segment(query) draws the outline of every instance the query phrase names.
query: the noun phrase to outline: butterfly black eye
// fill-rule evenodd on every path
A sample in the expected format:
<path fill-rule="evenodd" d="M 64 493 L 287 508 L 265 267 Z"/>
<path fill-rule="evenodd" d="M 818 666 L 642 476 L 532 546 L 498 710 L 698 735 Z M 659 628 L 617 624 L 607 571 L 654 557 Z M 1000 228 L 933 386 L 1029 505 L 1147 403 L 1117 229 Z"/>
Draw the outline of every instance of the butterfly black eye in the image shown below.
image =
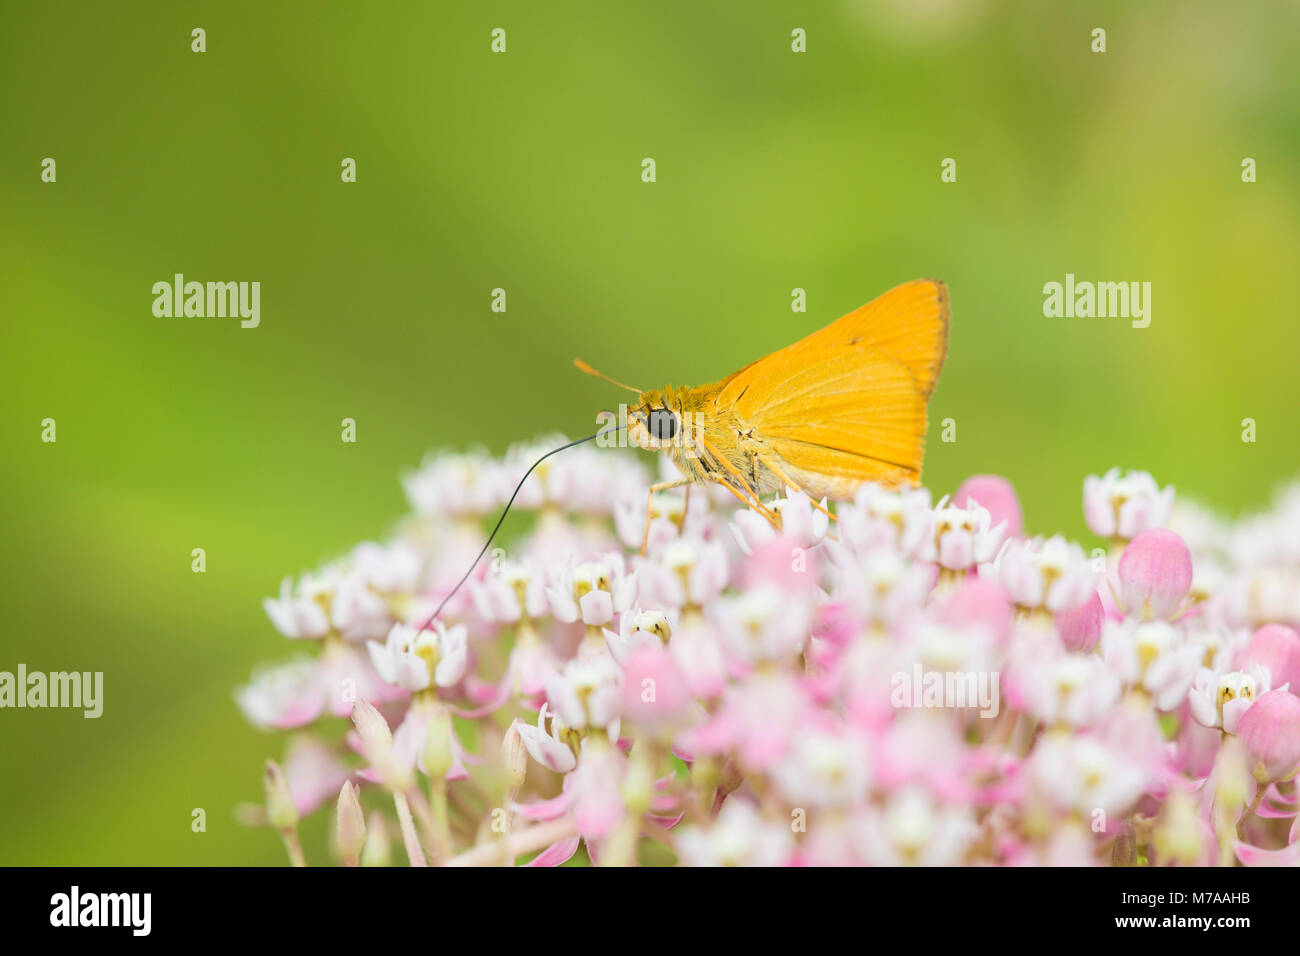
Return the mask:
<path fill-rule="evenodd" d="M 651 436 L 658 440 L 665 441 L 673 439 L 676 435 L 678 430 L 678 423 L 677 416 L 669 410 L 664 408 L 652 409 L 649 413 L 647 428 Z"/>

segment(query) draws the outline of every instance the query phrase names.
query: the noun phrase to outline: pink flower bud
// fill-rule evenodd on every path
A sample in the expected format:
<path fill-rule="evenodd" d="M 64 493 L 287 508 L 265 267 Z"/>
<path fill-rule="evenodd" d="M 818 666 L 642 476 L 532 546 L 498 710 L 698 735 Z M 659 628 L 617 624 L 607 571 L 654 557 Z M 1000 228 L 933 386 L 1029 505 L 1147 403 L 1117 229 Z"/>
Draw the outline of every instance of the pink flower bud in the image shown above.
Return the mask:
<path fill-rule="evenodd" d="M 1256 779 L 1262 784 L 1287 778 L 1300 764 L 1300 697 L 1279 689 L 1261 695 L 1240 718 L 1237 727 L 1237 736 L 1246 749 Z"/>
<path fill-rule="evenodd" d="M 1087 652 L 1092 650 L 1100 638 L 1103 613 L 1103 608 L 1100 596 L 1095 589 L 1088 600 L 1076 608 L 1055 613 L 1055 621 L 1061 641 L 1069 650 L 1077 652 Z"/>
<path fill-rule="evenodd" d="M 1149 530 L 1137 535 L 1126 547 L 1119 561 L 1118 570 L 1121 598 L 1127 612 L 1143 620 L 1170 619 L 1175 616 L 1190 592 L 1192 577 L 1192 562 L 1189 550 L 1179 535 L 1163 530 Z"/>
<path fill-rule="evenodd" d="M 1009 595 L 1005 588 L 995 581 L 980 577 L 970 577 L 963 580 L 958 587 L 940 602 L 935 613 L 936 620 L 951 627 L 960 628 L 973 627 L 982 628 L 1000 644 L 1008 639 L 1012 623 L 1013 611 Z"/>
<path fill-rule="evenodd" d="M 1004 478 L 994 475 L 974 475 L 964 481 L 953 496 L 953 504 L 960 508 L 969 508 L 968 499 L 972 499 L 990 513 L 992 525 L 1006 522 L 1006 537 L 1011 538 L 1021 537 L 1023 524 L 1020 505 L 1012 485 Z"/>
<path fill-rule="evenodd" d="M 670 729 L 679 722 L 692 700 L 685 678 L 674 659 L 662 645 L 653 644 L 637 647 L 625 661 L 623 688 L 623 713 L 629 722 L 640 728 L 651 731 Z"/>
<path fill-rule="evenodd" d="M 1258 629 L 1237 653 L 1235 666 L 1236 670 L 1249 671 L 1255 667 L 1266 667 L 1269 671 L 1273 688 L 1289 683 L 1292 694 L 1300 694 L 1300 635 L 1292 628 L 1278 624 L 1270 624 Z"/>

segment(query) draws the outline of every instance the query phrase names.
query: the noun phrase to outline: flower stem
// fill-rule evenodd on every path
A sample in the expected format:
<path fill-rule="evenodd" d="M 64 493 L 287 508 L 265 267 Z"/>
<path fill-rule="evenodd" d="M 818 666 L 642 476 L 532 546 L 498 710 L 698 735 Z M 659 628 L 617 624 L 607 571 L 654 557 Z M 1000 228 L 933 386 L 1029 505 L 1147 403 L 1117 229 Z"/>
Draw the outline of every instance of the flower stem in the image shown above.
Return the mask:
<path fill-rule="evenodd" d="M 279 830 L 292 866 L 297 867 L 306 867 L 307 865 L 296 826 L 283 828 Z"/>
<path fill-rule="evenodd" d="M 512 860 L 520 855 L 542 849 L 558 841 L 572 837 L 577 833 L 575 821 L 569 816 L 539 824 L 514 833 L 508 841 L 509 852 Z M 493 839 L 455 857 L 448 861 L 447 866 L 487 866 L 499 859 L 501 848 L 499 841 Z"/>
<path fill-rule="evenodd" d="M 408 855 L 409 862 L 412 867 L 422 867 L 428 865 L 423 850 L 416 832 L 409 803 L 405 794 L 399 791 L 394 793 L 394 800 L 405 847 Z"/>

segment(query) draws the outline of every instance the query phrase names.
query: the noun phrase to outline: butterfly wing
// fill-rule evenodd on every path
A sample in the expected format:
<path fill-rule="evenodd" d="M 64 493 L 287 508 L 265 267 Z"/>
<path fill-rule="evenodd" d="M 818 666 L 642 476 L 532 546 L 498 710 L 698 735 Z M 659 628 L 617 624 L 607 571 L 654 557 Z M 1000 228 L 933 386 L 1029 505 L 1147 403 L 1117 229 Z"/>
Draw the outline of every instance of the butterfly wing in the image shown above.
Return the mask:
<path fill-rule="evenodd" d="M 737 420 L 751 430 L 755 453 L 763 464 L 786 475 L 810 493 L 839 495 L 864 481 L 872 481 L 891 486 L 919 482 L 926 427 L 926 399 L 911 370 L 880 351 L 856 344 L 802 350 L 795 359 L 771 366 L 746 389 L 733 407 Z M 780 461 L 762 460 L 773 452 Z"/>
<path fill-rule="evenodd" d="M 839 496 L 866 480 L 891 485 L 919 482 L 926 427 L 926 403 L 933 390 L 946 353 L 949 321 L 948 297 L 945 285 L 935 280 L 916 280 L 899 286 L 800 341 L 747 366 L 716 386 L 713 408 L 735 418 L 738 430 L 751 432 L 750 451 L 767 469 L 813 493 Z"/>
<path fill-rule="evenodd" d="M 909 370 L 923 396 L 928 399 L 934 388 L 946 354 L 949 330 L 950 308 L 946 286 L 938 280 L 922 279 L 904 283 L 803 339 L 744 368 L 723 382 L 719 395 L 719 404 L 732 404 L 756 378 L 789 366 L 805 353 L 846 346 L 862 346 L 883 353 Z"/>

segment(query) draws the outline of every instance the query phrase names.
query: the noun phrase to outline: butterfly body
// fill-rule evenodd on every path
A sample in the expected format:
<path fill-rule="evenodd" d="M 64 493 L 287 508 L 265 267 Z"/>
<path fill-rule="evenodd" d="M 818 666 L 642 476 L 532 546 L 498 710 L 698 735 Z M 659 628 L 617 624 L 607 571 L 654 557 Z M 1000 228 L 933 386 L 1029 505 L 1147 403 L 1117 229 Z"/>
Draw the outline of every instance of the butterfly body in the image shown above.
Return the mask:
<path fill-rule="evenodd" d="M 669 454 L 687 482 L 720 482 L 747 502 L 783 490 L 799 490 L 815 498 L 848 498 L 862 483 L 873 482 L 889 487 L 919 483 L 926 425 L 926 406 L 947 352 L 949 314 L 947 288 L 936 280 L 917 280 L 898 287 L 788 347 L 755 362 L 719 382 L 699 387 L 668 387 L 642 392 L 626 416 L 629 439 L 640 447 Z"/>

